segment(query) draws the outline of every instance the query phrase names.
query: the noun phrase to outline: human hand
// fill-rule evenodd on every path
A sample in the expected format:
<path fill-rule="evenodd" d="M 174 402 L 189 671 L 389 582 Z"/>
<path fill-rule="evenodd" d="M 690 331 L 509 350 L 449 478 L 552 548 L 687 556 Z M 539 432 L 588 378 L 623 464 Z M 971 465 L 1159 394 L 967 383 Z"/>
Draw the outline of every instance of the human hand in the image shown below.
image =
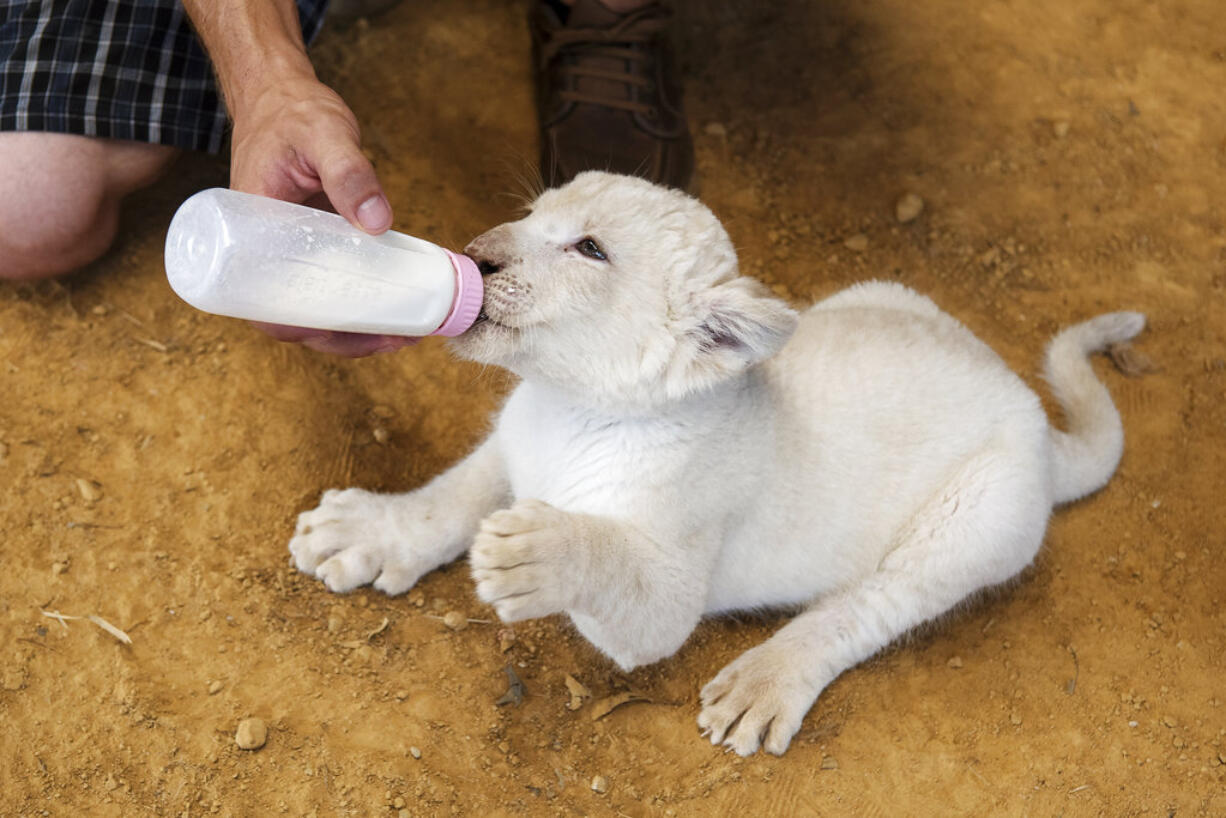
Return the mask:
<path fill-rule="evenodd" d="M 336 93 L 316 79 L 309 66 L 278 74 L 230 99 L 234 128 L 232 138 L 231 185 L 233 189 L 334 210 L 360 229 L 374 236 L 390 228 L 392 212 L 370 161 L 361 153 L 359 128 L 355 116 Z M 414 343 L 415 339 L 392 336 L 356 334 L 258 323 L 254 324 L 278 340 L 299 342 L 318 351 L 354 357 L 395 349 Z"/>

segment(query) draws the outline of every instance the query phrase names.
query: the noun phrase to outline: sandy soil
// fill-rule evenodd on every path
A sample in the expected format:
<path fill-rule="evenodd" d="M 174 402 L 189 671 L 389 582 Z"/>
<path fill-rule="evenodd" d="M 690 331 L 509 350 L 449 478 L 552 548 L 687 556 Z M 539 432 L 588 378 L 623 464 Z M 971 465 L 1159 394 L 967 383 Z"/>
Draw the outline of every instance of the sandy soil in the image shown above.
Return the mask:
<path fill-rule="evenodd" d="M 160 247 L 173 207 L 194 189 L 226 182 L 223 162 L 188 156 L 161 185 L 134 200 L 114 253 L 63 284 L 0 287 L 0 539 L 5 565 L 0 575 L 0 815 L 628 815 L 1226 815 L 1226 645 L 1221 488 L 1226 478 L 1226 108 L 1226 18 L 1220 0 L 1122 1 L 689 0 L 681 34 L 704 199 L 726 220 L 748 270 L 801 303 L 875 275 L 915 285 L 965 321 L 1033 382 L 1040 349 L 1058 326 L 1118 307 L 1147 311 L 1152 325 L 1137 346 L 1157 371 L 1130 377 L 1100 362 L 1129 433 L 1124 462 L 1108 489 L 1055 515 L 1044 552 L 1017 585 L 844 675 L 821 696 L 786 756 L 742 759 L 716 751 L 696 733 L 697 690 L 725 663 L 778 628 L 780 619 L 706 622 L 675 658 L 627 675 L 617 672 L 560 621 L 531 622 L 506 635 L 474 597 L 464 562 L 430 575 L 409 596 L 333 595 L 286 563 L 292 518 L 334 485 L 404 490 L 421 484 L 477 442 L 508 381 L 452 359 L 436 341 L 392 355 L 350 362 L 275 343 L 239 322 L 199 315 L 174 298 L 163 279 Z M 455 246 L 514 213 L 516 180 L 536 152 L 523 1 L 407 2 L 381 19 L 326 32 L 316 51 L 322 73 L 356 108 L 403 230 Z M 235 726 L 250 715 L 268 723 L 267 745 L 254 753 L 235 746 Z M 127 647 L 85 620 L 60 625 L 39 611 L 100 615 L 132 635 Z M 509 663 L 527 688 L 521 705 L 498 706 Z M 927 203 L 919 219 L 899 225 L 894 203 L 908 191 Z M 648 698 L 594 719 L 598 701 L 627 691 Z M 569 710 L 566 673 L 590 688 L 592 698 Z M 452 610 L 478 621 L 454 632 L 441 621 Z"/>

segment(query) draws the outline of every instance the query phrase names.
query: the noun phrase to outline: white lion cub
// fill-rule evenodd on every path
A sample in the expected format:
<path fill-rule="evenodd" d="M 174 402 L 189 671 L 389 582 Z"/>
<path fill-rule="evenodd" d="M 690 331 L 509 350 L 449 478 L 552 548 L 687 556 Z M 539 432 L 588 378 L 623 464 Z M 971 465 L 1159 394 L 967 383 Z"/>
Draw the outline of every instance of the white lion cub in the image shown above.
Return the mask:
<path fill-rule="evenodd" d="M 861 283 L 798 314 L 739 271 L 730 239 L 710 211 L 685 194 L 629 177 L 588 172 L 538 197 L 526 218 L 491 229 L 466 248 L 481 264 L 487 291 L 482 320 L 453 344 L 462 357 L 507 368 L 521 377 L 488 439 L 470 456 L 416 492 L 383 496 L 356 489 L 326 492 L 318 508 L 301 514 L 290 548 L 298 567 L 341 593 L 368 582 L 391 595 L 405 592 L 424 574 L 468 551 L 477 594 L 509 622 L 564 612 L 587 639 L 625 670 L 677 652 L 704 614 L 787 606 L 804 609 L 770 639 L 731 662 L 701 692 L 700 728 L 738 753 L 783 753 L 817 696 L 833 679 L 909 630 L 1024 569 L 1040 548 L 1051 507 L 1095 491 L 1110 478 L 1122 454 L 1121 420 L 1086 355 L 1141 332 L 1142 314 L 1107 314 L 1061 332 L 1049 346 L 1046 374 L 1068 418 L 1069 433 L 1051 429 L 1037 397 L 989 348 L 927 298 L 893 283 Z"/>

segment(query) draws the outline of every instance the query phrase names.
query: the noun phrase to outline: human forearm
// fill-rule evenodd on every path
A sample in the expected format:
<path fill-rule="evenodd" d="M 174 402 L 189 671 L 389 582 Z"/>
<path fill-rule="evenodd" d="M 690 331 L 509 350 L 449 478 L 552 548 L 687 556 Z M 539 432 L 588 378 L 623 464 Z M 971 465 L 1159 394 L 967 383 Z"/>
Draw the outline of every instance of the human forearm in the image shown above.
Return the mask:
<path fill-rule="evenodd" d="M 314 78 L 314 72 L 306 53 L 294 0 L 183 0 L 183 4 L 210 56 L 224 97 L 232 113 L 250 103 L 266 86 L 287 76 Z"/>
<path fill-rule="evenodd" d="M 334 210 L 356 226 L 374 235 L 383 232 L 393 222 L 390 207 L 371 163 L 362 152 L 357 118 L 341 98 L 318 80 L 308 58 L 294 0 L 182 0 L 211 59 L 232 121 L 230 183 L 233 189 L 289 201 L 319 203 L 321 192 Z M 281 340 L 299 340 L 315 348 L 351 356 L 404 345 L 408 340 L 334 333 L 296 328 L 262 326 Z"/>

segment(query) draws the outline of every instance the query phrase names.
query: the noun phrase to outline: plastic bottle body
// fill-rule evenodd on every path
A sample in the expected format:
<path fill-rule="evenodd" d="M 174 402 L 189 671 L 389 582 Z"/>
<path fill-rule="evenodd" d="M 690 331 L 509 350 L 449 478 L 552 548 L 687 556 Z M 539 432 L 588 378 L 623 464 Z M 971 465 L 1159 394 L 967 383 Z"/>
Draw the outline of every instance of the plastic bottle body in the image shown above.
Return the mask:
<path fill-rule="evenodd" d="M 165 260 L 168 279 L 175 292 L 192 306 L 214 314 L 278 324 L 351 332 L 411 336 L 460 333 L 474 321 L 480 304 L 480 277 L 472 261 L 428 242 L 392 231 L 379 236 L 366 235 L 335 214 L 259 196 L 217 188 L 199 192 L 183 203 L 172 220 L 166 242 Z"/>

